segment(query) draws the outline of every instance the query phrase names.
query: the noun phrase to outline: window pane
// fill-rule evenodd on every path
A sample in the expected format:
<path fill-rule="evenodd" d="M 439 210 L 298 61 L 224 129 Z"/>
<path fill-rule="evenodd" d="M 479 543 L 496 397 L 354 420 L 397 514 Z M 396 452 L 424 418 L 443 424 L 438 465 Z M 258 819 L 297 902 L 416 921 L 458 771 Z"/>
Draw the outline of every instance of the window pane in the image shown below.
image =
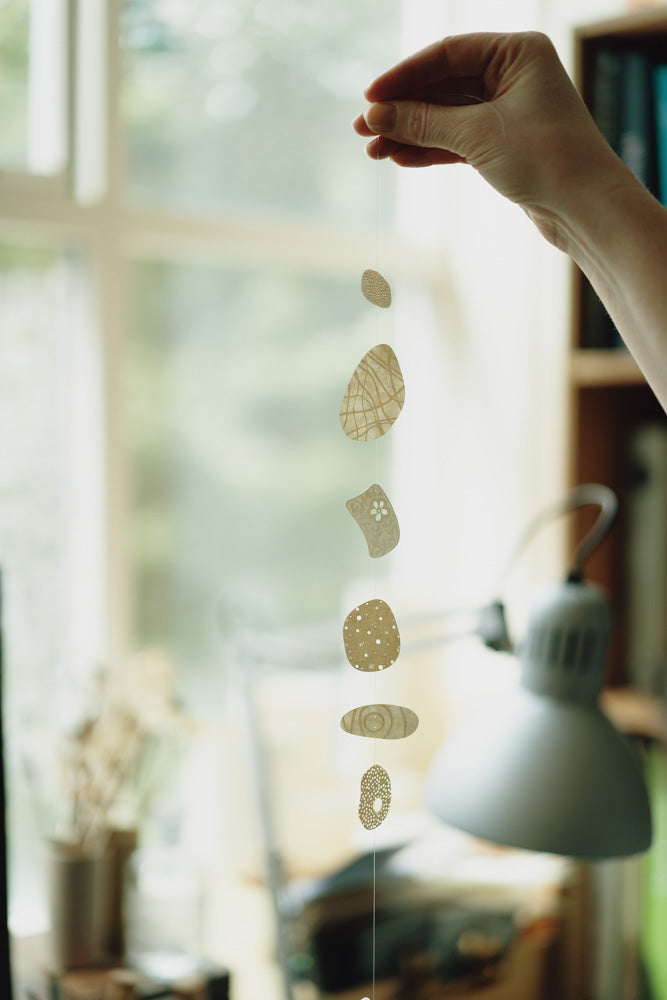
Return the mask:
<path fill-rule="evenodd" d="M 10 920 L 14 931 L 35 930 L 35 921 L 43 920 L 41 854 L 44 838 L 53 835 L 56 801 L 50 793 L 53 773 L 47 750 L 73 699 L 73 678 L 95 665 L 101 647 L 90 648 L 88 628 L 99 626 L 100 574 L 93 570 L 90 518 L 96 516 L 82 500 L 83 480 L 93 473 L 83 439 L 95 426 L 85 393 L 95 391 L 95 382 L 78 343 L 82 316 L 78 266 L 69 258 L 48 249 L 0 246 L 0 567 L 3 591 L 4 705 L 7 730 L 10 870 Z"/>
<path fill-rule="evenodd" d="M 67 160 L 66 137 L 67 75 L 67 20 L 64 0 L 0 0 L 0 168 L 46 176 L 56 174 L 64 169 Z"/>
<path fill-rule="evenodd" d="M 361 90 L 395 54 L 398 40 L 399 0 L 361 0 L 355 3 L 321 0 L 126 0 L 124 8 L 124 118 L 128 193 L 134 201 L 195 210 L 284 211 L 375 223 L 375 202 L 359 139 L 349 125 L 362 106 Z"/>
<path fill-rule="evenodd" d="M 273 626 L 336 618 L 341 608 L 342 590 L 355 575 L 372 575 L 365 544 L 344 503 L 387 472 L 387 439 L 367 445 L 347 439 L 337 417 L 343 393 L 358 360 L 376 341 L 375 318 L 354 282 L 267 272 L 224 271 L 215 267 L 140 262 L 133 271 L 131 324 L 125 384 L 127 446 L 130 454 L 134 642 L 139 647 L 155 643 L 166 646 L 180 664 L 191 693 L 200 684 L 210 702 L 212 688 L 221 677 L 221 635 L 239 626 Z"/>
<path fill-rule="evenodd" d="M 8 169 L 23 170 L 27 167 L 28 129 L 28 61 L 29 39 L 29 0 L 4 0 L 0 5 L 0 164 Z"/>

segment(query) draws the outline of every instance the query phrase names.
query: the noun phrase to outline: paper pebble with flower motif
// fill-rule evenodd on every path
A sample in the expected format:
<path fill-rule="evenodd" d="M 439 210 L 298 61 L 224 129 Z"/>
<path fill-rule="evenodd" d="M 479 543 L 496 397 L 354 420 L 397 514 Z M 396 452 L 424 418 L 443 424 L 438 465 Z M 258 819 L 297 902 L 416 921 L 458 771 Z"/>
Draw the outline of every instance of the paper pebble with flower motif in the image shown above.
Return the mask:
<path fill-rule="evenodd" d="M 373 484 L 364 492 L 346 502 L 346 507 L 361 529 L 367 542 L 369 554 L 373 558 L 381 557 L 393 549 L 398 543 L 400 536 L 399 524 L 393 508 L 384 490 L 377 484 Z"/>

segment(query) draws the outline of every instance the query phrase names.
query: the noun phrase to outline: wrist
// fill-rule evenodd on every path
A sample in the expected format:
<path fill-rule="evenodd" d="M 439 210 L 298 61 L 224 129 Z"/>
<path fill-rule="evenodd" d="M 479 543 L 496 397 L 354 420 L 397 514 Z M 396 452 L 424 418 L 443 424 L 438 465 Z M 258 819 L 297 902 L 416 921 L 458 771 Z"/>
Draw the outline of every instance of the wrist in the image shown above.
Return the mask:
<path fill-rule="evenodd" d="M 559 249 L 568 254 L 585 273 L 602 268 L 607 257 L 620 242 L 626 249 L 628 229 L 633 213 L 649 211 L 660 207 L 653 197 L 609 147 L 605 146 L 594 156 L 588 156 L 584 170 L 581 164 L 566 164 L 559 169 L 552 160 L 551 167 L 553 181 L 545 187 L 556 194 L 552 197 L 546 196 L 541 202 L 524 206 L 527 213 L 546 237 Z"/>

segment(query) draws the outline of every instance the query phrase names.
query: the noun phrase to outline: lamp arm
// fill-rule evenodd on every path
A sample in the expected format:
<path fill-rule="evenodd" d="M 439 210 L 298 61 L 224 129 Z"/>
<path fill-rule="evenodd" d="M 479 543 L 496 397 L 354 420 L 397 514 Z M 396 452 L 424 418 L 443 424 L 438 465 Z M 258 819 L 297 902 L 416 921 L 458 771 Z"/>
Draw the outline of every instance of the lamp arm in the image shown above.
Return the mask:
<path fill-rule="evenodd" d="M 498 587 L 496 592 L 501 592 L 505 580 L 519 556 L 543 526 L 557 517 L 571 512 L 576 509 L 590 505 L 599 505 L 600 512 L 594 524 L 581 541 L 574 553 L 568 578 L 573 580 L 581 578 L 584 565 L 609 532 L 617 513 L 618 503 L 616 495 L 609 487 L 599 484 L 583 484 L 574 488 L 560 500 L 542 509 L 527 526 L 518 539 L 501 575 Z"/>

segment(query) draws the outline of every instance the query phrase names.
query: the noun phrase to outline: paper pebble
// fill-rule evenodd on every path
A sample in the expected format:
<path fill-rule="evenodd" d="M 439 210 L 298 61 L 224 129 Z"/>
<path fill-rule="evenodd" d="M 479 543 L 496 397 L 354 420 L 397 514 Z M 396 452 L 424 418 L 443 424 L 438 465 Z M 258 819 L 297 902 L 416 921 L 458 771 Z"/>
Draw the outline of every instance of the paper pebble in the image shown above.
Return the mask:
<path fill-rule="evenodd" d="M 403 739 L 413 734 L 418 726 L 418 717 L 411 709 L 401 706 L 386 704 L 369 704 L 348 711 L 341 719 L 341 727 L 345 732 L 369 738 L 386 739 Z"/>
<path fill-rule="evenodd" d="M 364 296 L 369 302 L 382 308 L 388 308 L 391 304 L 392 297 L 390 285 L 383 276 L 375 270 L 371 269 L 367 269 L 362 273 L 361 285 L 361 289 Z"/>
<path fill-rule="evenodd" d="M 370 441 L 382 436 L 389 430 L 401 412 L 405 398 L 405 386 L 401 370 L 395 354 L 390 345 L 380 344 L 366 353 L 355 370 L 342 400 L 339 415 L 342 427 L 347 436 L 355 440 Z"/>
<path fill-rule="evenodd" d="M 381 765 L 375 764 L 366 771 L 361 780 L 360 797 L 358 813 L 362 825 L 367 829 L 374 829 L 382 823 L 388 814 L 391 802 L 391 781 L 388 773 Z"/>
<path fill-rule="evenodd" d="M 384 600 L 374 599 L 356 607 L 346 617 L 343 628 L 344 647 L 349 662 L 355 669 L 366 672 L 381 671 L 392 665 L 397 659 L 400 649 L 400 636 L 396 620 L 390 607 Z"/>
<path fill-rule="evenodd" d="M 369 554 L 373 558 L 381 557 L 393 549 L 398 543 L 400 536 L 399 524 L 393 508 L 384 490 L 377 484 L 373 484 L 364 492 L 346 502 L 346 507 L 361 529 L 367 542 Z"/>

